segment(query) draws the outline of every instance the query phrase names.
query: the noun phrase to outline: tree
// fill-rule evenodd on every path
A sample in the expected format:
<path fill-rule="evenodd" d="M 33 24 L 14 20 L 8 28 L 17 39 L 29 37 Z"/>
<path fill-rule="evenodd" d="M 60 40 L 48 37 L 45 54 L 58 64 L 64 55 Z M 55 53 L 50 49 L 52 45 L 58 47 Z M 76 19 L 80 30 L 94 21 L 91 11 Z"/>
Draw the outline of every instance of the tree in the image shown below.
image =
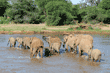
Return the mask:
<path fill-rule="evenodd" d="M 40 20 L 45 18 L 42 13 L 36 6 L 34 3 L 34 1 L 30 0 L 17 0 L 17 3 L 13 3 L 12 8 L 7 9 L 5 14 L 9 16 L 11 19 L 12 20 L 16 23 L 35 23 L 36 24 L 42 22 L 42 20 Z"/>
<path fill-rule="evenodd" d="M 68 24 L 73 20 L 74 16 L 73 17 L 71 13 L 72 11 L 72 5 L 68 3 L 61 1 L 51 1 L 47 3 L 45 7 L 46 12 L 47 16 L 46 20 L 47 24 L 48 25 L 52 25 L 56 26 L 57 25 L 61 25 Z"/>
<path fill-rule="evenodd" d="M 45 7 L 46 6 L 48 2 L 53 1 L 60 1 L 70 4 L 71 4 L 73 3 L 69 0 L 35 0 L 36 5 L 37 3 L 38 8 L 42 10 L 44 12 L 45 16 L 46 17 L 47 17 Z"/>
<path fill-rule="evenodd" d="M 0 0 L 0 16 L 4 16 L 5 10 L 10 7 L 10 4 L 6 1 L 8 0 Z"/>
<path fill-rule="evenodd" d="M 110 0 L 102 0 L 98 6 L 99 10 L 99 12 L 100 16 L 99 14 L 97 18 L 102 18 L 104 19 L 100 21 L 103 21 L 105 23 L 110 23 Z"/>

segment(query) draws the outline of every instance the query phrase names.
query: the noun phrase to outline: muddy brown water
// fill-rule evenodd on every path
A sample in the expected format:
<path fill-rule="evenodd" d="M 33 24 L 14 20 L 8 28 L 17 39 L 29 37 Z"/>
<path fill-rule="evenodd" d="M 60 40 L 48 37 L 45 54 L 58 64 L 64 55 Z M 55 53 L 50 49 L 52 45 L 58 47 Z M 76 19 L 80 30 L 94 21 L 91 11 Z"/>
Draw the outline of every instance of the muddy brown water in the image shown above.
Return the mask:
<path fill-rule="evenodd" d="M 16 34 L 12 35 L 0 34 L 0 73 L 74 73 L 72 72 L 77 73 L 110 73 L 110 42 L 110 37 L 108 36 L 92 35 L 94 40 L 93 44 L 94 46 L 93 50 L 94 49 L 101 49 L 99 50 L 103 53 L 105 53 L 105 57 L 103 54 L 101 60 L 100 64 L 99 62 L 94 63 L 96 62 L 87 61 L 87 60 L 83 58 L 78 56 L 78 54 L 75 55 L 70 53 L 65 53 L 64 51 L 65 49 L 61 46 L 60 52 L 62 53 L 60 55 L 57 55 L 57 54 L 50 57 L 44 57 L 43 59 L 31 58 L 30 57 L 30 53 L 29 49 L 23 50 L 25 49 L 15 49 L 18 47 L 14 48 L 9 48 L 9 44 L 7 47 L 8 38 L 11 37 L 15 37 L 13 38 L 20 37 L 26 37 L 24 36 L 33 37 L 37 37 L 44 41 L 44 47 L 48 47 L 49 46 L 47 42 L 42 39 L 42 35 L 24 35 Z M 61 36 L 59 36 L 62 41 L 63 41 L 63 37 Z M 19 43 L 15 44 L 18 45 L 18 44 Z M 86 55 L 85 52 L 84 54 Z"/>

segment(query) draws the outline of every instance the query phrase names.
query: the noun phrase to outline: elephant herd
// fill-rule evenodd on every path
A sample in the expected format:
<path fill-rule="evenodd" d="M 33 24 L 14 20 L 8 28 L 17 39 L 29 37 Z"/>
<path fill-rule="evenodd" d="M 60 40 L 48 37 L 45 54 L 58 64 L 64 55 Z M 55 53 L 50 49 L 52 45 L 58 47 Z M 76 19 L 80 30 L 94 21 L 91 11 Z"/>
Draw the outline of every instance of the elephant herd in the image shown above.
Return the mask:
<path fill-rule="evenodd" d="M 93 62 L 95 59 L 95 63 L 98 59 L 100 63 L 101 55 L 102 54 L 100 50 L 96 49 L 93 49 L 93 37 L 91 35 L 87 35 L 79 34 L 75 36 L 74 34 L 68 34 L 70 35 L 66 35 L 62 38 L 64 39 L 63 43 L 59 37 L 43 36 L 42 35 L 43 41 L 44 39 L 47 43 L 48 41 L 49 46 L 49 50 L 53 51 L 51 52 L 53 55 L 56 50 L 58 54 L 60 54 L 60 50 L 59 52 L 62 42 L 63 44 L 63 49 L 65 46 L 66 45 L 65 51 L 68 52 L 68 45 L 70 48 L 70 52 L 76 54 L 77 54 L 77 47 L 78 45 L 79 56 L 82 56 L 82 52 L 84 52 L 88 54 L 88 59 L 92 59 Z M 16 43 L 16 40 L 19 44 L 18 43 L 18 48 L 21 44 L 24 48 L 25 50 L 27 46 L 28 50 L 30 47 L 30 55 L 32 58 L 35 54 L 35 57 L 37 57 L 40 51 L 41 58 L 43 58 L 43 52 L 44 44 L 42 40 L 36 37 L 30 37 L 32 38 L 26 37 L 22 37 L 24 38 L 17 37 L 16 39 L 12 37 L 10 37 L 8 41 L 8 42 L 7 46 L 8 45 L 10 41 L 10 48 L 11 46 L 15 47 Z"/>

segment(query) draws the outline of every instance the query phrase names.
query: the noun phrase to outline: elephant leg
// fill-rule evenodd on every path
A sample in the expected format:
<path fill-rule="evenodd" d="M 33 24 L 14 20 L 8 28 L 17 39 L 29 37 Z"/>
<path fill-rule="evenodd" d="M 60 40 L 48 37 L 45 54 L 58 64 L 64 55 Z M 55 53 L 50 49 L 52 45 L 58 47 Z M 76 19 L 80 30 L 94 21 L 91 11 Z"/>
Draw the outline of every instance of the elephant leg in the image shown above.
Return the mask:
<path fill-rule="evenodd" d="M 11 44 L 10 42 L 10 46 L 11 48 Z"/>
<path fill-rule="evenodd" d="M 92 62 L 94 62 L 94 58 L 93 57 Z"/>
<path fill-rule="evenodd" d="M 24 49 L 26 49 L 26 45 L 24 45 Z"/>
<path fill-rule="evenodd" d="M 68 45 L 66 43 L 66 46 L 65 51 L 68 52 Z"/>
<path fill-rule="evenodd" d="M 75 54 L 77 54 L 77 49 L 75 47 Z"/>
<path fill-rule="evenodd" d="M 100 63 L 100 60 L 99 61 Z"/>
<path fill-rule="evenodd" d="M 101 56 L 101 54 L 98 58 L 98 59 L 100 63 Z"/>
<path fill-rule="evenodd" d="M 79 46 L 79 56 L 81 56 L 81 51 Z"/>
<path fill-rule="evenodd" d="M 70 52 L 74 51 L 73 50 L 72 46 L 71 48 L 70 46 Z"/>
<path fill-rule="evenodd" d="M 30 49 L 31 55 L 33 51 L 33 50 L 32 46 Z"/>
<path fill-rule="evenodd" d="M 40 53 L 42 59 L 43 57 L 43 48 L 39 48 L 40 49 Z"/>
<path fill-rule="evenodd" d="M 34 56 L 36 52 L 36 50 L 38 49 L 34 48 L 32 56 Z"/>
<path fill-rule="evenodd" d="M 18 45 L 19 48 L 20 44 L 20 42 Z"/>
<path fill-rule="evenodd" d="M 27 49 L 30 49 L 29 45 L 28 47 L 27 45 Z"/>
<path fill-rule="evenodd" d="M 54 50 L 52 46 L 52 50 L 51 48 L 52 52 L 50 53 L 53 54 L 55 53 L 53 52 Z"/>
<path fill-rule="evenodd" d="M 14 46 L 15 48 L 16 43 L 15 41 Z"/>
<path fill-rule="evenodd" d="M 60 54 L 59 48 L 58 47 L 57 52 Z"/>
<path fill-rule="evenodd" d="M 12 45 L 14 48 L 14 43 Z"/>
<path fill-rule="evenodd" d="M 97 61 L 96 59 L 95 62 Z"/>
<path fill-rule="evenodd" d="M 38 56 L 39 58 L 39 51 L 38 51 L 36 52 L 35 53 L 35 57 L 37 57 Z"/>

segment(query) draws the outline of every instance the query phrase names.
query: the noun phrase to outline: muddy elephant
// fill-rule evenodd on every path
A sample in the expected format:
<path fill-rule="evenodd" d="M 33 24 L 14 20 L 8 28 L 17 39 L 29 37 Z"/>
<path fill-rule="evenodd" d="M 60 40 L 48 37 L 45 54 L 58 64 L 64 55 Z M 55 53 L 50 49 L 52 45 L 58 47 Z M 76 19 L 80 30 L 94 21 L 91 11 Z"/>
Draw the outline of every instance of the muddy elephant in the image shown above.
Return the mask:
<path fill-rule="evenodd" d="M 59 37 L 55 37 L 47 36 L 49 37 L 43 36 L 43 39 L 47 42 L 48 42 L 50 48 L 51 43 L 59 43 L 60 45 L 61 41 Z M 47 38 L 44 38 L 45 37 Z"/>
<path fill-rule="evenodd" d="M 76 35 L 77 38 L 76 45 L 79 45 L 81 39 L 86 39 L 90 40 L 90 41 L 93 45 L 93 37 L 89 35 L 87 35 L 80 34 Z"/>
<path fill-rule="evenodd" d="M 50 46 L 52 50 L 52 54 L 53 54 L 53 50 L 57 51 L 60 55 L 60 50 L 59 52 L 62 42 L 58 43 L 57 42 L 55 43 L 51 43 L 51 45 Z"/>
<path fill-rule="evenodd" d="M 102 54 L 100 50 L 98 49 L 92 49 L 88 51 L 89 59 L 91 56 L 92 61 L 96 60 L 95 61 L 95 63 L 98 59 L 100 63 L 101 56 Z"/>
<path fill-rule="evenodd" d="M 65 44 L 69 38 L 71 38 L 75 35 L 72 34 L 68 34 L 70 35 L 67 35 L 63 37 L 64 41 L 63 43 L 63 47 L 65 47 Z"/>
<path fill-rule="evenodd" d="M 26 45 L 29 50 L 30 46 L 30 42 L 31 38 L 27 37 L 23 37 L 22 42 L 23 40 L 23 45 L 24 49 L 26 49 Z"/>
<path fill-rule="evenodd" d="M 65 48 L 67 53 L 68 51 L 68 45 L 70 48 L 70 52 L 73 52 L 74 49 L 76 54 L 77 53 L 76 46 L 76 40 L 77 40 L 75 36 L 70 34 L 70 35 L 64 37 L 64 39 L 63 46 L 64 48 L 66 43 L 66 48 Z"/>
<path fill-rule="evenodd" d="M 36 37 L 31 37 L 31 39 L 30 44 L 31 42 L 30 52 L 32 56 L 36 55 L 36 57 L 39 53 L 39 51 L 42 59 L 43 57 L 43 52 L 44 44 L 42 40 Z"/>
<path fill-rule="evenodd" d="M 88 51 L 92 49 L 93 47 L 93 45 L 90 40 L 86 39 L 81 39 L 81 42 L 80 40 L 78 51 L 79 49 L 79 56 L 83 55 L 82 54 L 82 51 L 88 54 Z"/>
<path fill-rule="evenodd" d="M 23 47 L 23 39 L 19 37 L 17 37 L 16 40 L 17 40 L 19 44 L 18 43 L 18 48 L 21 44 Z"/>
<path fill-rule="evenodd" d="M 7 47 L 10 41 L 10 48 L 11 46 L 15 47 L 16 43 L 16 39 L 12 37 L 10 37 L 8 41 Z"/>

